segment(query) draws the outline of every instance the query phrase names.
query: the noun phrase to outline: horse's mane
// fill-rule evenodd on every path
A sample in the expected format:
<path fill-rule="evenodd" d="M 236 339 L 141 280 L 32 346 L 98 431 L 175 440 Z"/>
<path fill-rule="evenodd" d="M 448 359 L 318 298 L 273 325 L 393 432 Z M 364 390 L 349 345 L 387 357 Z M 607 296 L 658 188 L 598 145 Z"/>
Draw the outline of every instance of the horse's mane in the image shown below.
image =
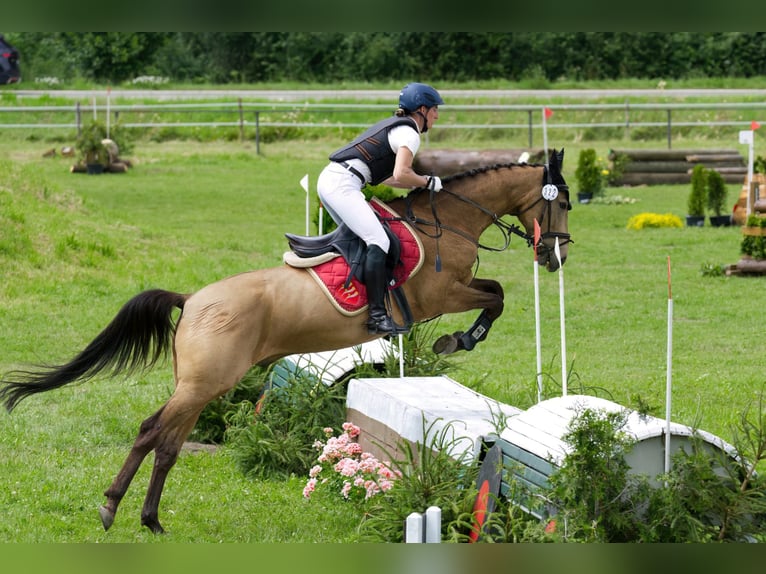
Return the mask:
<path fill-rule="evenodd" d="M 515 167 L 539 167 L 543 166 L 540 164 L 516 163 L 511 162 L 507 163 L 499 163 L 492 165 L 478 167 L 467 171 L 442 178 L 442 182 L 451 182 L 466 178 L 472 177 L 487 172 L 506 168 L 511 169 Z"/>

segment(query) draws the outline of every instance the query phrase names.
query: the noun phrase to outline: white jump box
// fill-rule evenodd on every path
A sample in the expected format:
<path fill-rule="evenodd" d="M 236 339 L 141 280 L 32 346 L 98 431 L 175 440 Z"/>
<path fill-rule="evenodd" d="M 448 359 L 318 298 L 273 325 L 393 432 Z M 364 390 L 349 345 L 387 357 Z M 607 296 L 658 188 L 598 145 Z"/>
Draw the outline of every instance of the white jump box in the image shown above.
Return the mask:
<path fill-rule="evenodd" d="M 412 443 L 431 444 L 433 438 L 444 432 L 446 445 L 452 458 L 471 460 L 479 454 L 483 437 L 497 434 L 496 422 L 497 416 L 512 417 L 522 413 L 520 409 L 498 402 L 472 390 L 445 376 L 432 377 L 416 377 L 352 379 L 349 383 L 347 394 L 347 419 L 361 428 L 359 443 L 365 451 L 370 452 L 380 459 L 400 458 L 402 454 L 397 444 L 402 438 Z"/>

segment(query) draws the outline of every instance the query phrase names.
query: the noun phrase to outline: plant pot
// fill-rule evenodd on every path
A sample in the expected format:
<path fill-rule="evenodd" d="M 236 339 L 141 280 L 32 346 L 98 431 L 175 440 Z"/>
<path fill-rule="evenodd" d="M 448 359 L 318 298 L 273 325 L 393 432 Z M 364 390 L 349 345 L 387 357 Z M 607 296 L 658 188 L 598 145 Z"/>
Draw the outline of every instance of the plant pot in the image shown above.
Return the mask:
<path fill-rule="evenodd" d="M 692 227 L 700 227 L 704 226 L 705 216 L 698 216 L 686 215 L 686 225 Z"/>
<path fill-rule="evenodd" d="M 720 227 L 722 226 L 727 227 L 731 225 L 731 215 L 727 214 L 726 215 L 712 216 L 709 217 L 710 222 L 711 226 L 716 227 Z"/>
<path fill-rule="evenodd" d="M 588 192 L 578 192 L 578 203 L 586 204 L 591 202 L 590 201 L 592 200 L 593 194 Z"/>
<path fill-rule="evenodd" d="M 104 170 L 103 164 L 99 163 L 90 163 L 86 165 L 86 170 L 87 174 L 91 175 L 102 174 Z"/>

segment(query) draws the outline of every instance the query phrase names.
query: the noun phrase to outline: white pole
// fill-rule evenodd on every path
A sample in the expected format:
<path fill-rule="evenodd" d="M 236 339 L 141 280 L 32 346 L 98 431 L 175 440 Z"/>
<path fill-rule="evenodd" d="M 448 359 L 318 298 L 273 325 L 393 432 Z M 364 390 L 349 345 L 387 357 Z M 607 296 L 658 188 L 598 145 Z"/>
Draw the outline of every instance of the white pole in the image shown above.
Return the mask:
<path fill-rule="evenodd" d="M 111 87 L 107 88 L 106 111 L 106 138 L 109 139 L 110 137 L 110 103 Z"/>
<path fill-rule="evenodd" d="M 542 399 L 542 377 L 541 342 L 540 315 L 539 286 L 539 275 L 537 249 L 540 237 L 540 228 L 536 218 L 534 221 L 534 260 L 533 264 L 534 274 L 535 314 L 536 344 L 536 365 L 537 387 L 537 400 L 539 403 Z"/>
<path fill-rule="evenodd" d="M 403 334 L 400 333 L 398 336 L 399 342 L 399 352 L 400 374 L 400 378 L 404 378 L 404 361 L 403 338 Z"/>
<path fill-rule="evenodd" d="M 547 118 L 548 112 L 546 107 L 543 107 L 542 112 L 543 141 L 544 146 L 545 160 L 545 164 L 549 163 L 548 162 L 548 151 L 547 128 Z"/>
<path fill-rule="evenodd" d="M 323 213 L 324 211 L 322 205 L 320 201 L 319 209 L 318 214 L 319 212 L 318 229 L 318 235 L 323 235 L 323 221 L 324 217 Z"/>
<path fill-rule="evenodd" d="M 753 174 L 753 144 L 754 144 L 753 130 L 743 130 L 739 132 L 739 144 L 748 144 L 748 166 L 746 184 L 746 218 L 751 214 L 752 208 L 750 196 L 751 183 Z"/>
<path fill-rule="evenodd" d="M 93 116 L 94 123 L 97 119 L 96 102 L 96 99 L 95 94 L 92 98 Z"/>
<path fill-rule="evenodd" d="M 309 186 L 308 179 L 308 173 L 300 180 L 300 183 L 306 193 L 306 215 L 305 219 L 306 231 L 306 236 L 310 235 L 309 222 L 310 217 L 309 213 L 310 209 Z"/>
<path fill-rule="evenodd" d="M 567 362 L 566 341 L 565 318 L 564 285 L 563 267 L 561 262 L 560 249 L 558 237 L 556 237 L 554 250 L 559 266 L 558 272 L 559 274 L 560 313 L 561 348 L 562 382 L 562 396 L 567 396 Z"/>
<path fill-rule="evenodd" d="M 426 510 L 425 517 L 425 543 L 441 543 L 441 515 L 442 513 L 440 507 L 432 506 Z"/>
<path fill-rule="evenodd" d="M 664 467 L 665 473 L 669 473 L 670 468 L 671 409 L 672 365 L 672 333 L 673 311 L 673 305 L 671 285 L 671 275 L 670 256 L 667 256 L 667 263 L 668 289 L 668 316 L 667 339 L 667 362 L 666 385 L 666 420 L 665 443 L 665 456 Z"/>
<path fill-rule="evenodd" d="M 423 543 L 424 518 L 423 515 L 413 511 L 406 519 L 405 534 L 405 543 Z"/>

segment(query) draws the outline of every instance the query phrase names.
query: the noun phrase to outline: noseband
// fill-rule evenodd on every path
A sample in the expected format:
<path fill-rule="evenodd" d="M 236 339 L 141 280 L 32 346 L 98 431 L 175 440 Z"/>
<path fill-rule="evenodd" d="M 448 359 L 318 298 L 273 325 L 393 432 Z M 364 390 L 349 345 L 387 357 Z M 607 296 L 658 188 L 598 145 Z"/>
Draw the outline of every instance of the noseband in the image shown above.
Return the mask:
<path fill-rule="evenodd" d="M 546 165 L 544 169 L 541 193 L 540 197 L 534 202 L 518 213 L 512 215 L 519 216 L 533 208 L 542 201 L 546 201 L 543 209 L 539 223 L 542 232 L 540 238 L 538 249 L 542 248 L 543 252 L 549 254 L 553 249 L 543 244 L 541 240 L 549 238 L 560 238 L 559 245 L 562 246 L 568 243 L 572 243 L 571 234 L 551 231 L 551 226 L 552 218 L 551 213 L 554 201 L 558 198 L 560 192 L 566 193 L 566 200 L 558 200 L 559 208 L 569 211 L 573 208 L 569 198 L 569 186 L 566 184 L 553 184 L 550 171 Z M 529 245 L 534 245 L 534 238 L 530 238 L 529 234 L 524 235 Z M 546 218 L 547 214 L 547 231 L 542 231 Z"/>

